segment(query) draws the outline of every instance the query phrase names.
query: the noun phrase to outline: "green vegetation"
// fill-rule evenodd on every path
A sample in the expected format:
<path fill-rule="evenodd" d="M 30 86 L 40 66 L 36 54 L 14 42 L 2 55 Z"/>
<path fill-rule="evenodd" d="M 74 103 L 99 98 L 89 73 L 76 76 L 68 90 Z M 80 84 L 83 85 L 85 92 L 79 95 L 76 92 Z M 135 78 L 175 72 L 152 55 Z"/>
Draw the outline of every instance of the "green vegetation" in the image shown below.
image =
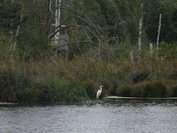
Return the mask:
<path fill-rule="evenodd" d="M 65 61 L 61 60 L 54 63 L 48 61 L 26 62 L 17 61 L 15 62 L 7 62 L 2 61 L 0 71 L 0 101 L 19 102 L 25 103 L 28 102 L 48 102 L 71 103 L 77 103 L 95 99 L 95 94 L 98 89 L 100 84 L 105 85 L 102 96 L 113 95 L 124 96 L 147 97 L 166 97 L 177 96 L 177 83 L 174 77 L 176 76 L 177 68 L 176 69 L 177 62 L 168 62 L 167 64 L 155 63 L 151 64 L 140 62 L 134 64 L 130 64 L 128 68 L 125 64 L 118 65 L 118 63 L 108 63 L 103 64 L 95 62 L 89 62 L 85 63 L 76 61 Z M 134 71 L 137 71 L 138 68 L 141 71 L 148 71 L 149 73 L 148 78 L 143 78 L 135 75 Z M 134 76 L 138 77 L 142 80 L 138 80 L 139 82 L 134 83 Z M 126 67 L 126 71 L 122 71 L 123 67 Z M 121 75 L 125 75 L 124 79 Z M 173 70 L 175 72 L 170 72 Z"/>
<path fill-rule="evenodd" d="M 103 0 L 62 0 L 59 6 L 61 7 L 61 19 L 56 28 L 55 10 L 56 2 L 53 0 L 40 0 L 32 1 L 20 0 L 16 1 L 10 0 L 1 0 L 0 5 L 0 101 L 15 102 L 19 102 L 23 103 L 30 102 L 49 102 L 76 103 L 95 99 L 95 94 L 100 85 L 104 86 L 102 97 L 109 95 L 147 97 L 162 97 L 177 96 L 177 39 L 176 35 L 177 31 L 177 2 L 173 0 Z M 58 43 L 51 41 L 58 31 L 62 35 L 68 35 L 67 43 L 65 48 L 61 47 L 60 40 Z M 143 20 L 142 24 L 141 49 L 141 61 L 138 54 L 139 23 L 141 16 Z M 160 41 L 158 49 L 156 44 L 157 40 L 157 32 L 159 25 L 159 14 L 162 13 Z M 148 49 L 150 41 L 153 45 L 152 49 Z"/>

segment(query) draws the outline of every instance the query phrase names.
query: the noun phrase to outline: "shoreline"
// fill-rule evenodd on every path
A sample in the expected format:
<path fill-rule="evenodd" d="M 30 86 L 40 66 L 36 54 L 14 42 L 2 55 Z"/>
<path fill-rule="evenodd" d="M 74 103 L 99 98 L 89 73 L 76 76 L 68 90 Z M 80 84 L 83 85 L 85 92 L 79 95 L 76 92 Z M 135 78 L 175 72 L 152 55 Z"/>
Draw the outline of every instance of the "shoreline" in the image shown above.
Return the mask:
<path fill-rule="evenodd" d="M 153 101 L 151 100 L 158 101 L 177 101 L 177 97 L 162 97 L 158 98 L 152 97 L 153 98 L 149 97 L 127 97 L 113 96 L 107 96 L 109 97 L 105 97 L 104 96 L 103 101 L 107 102 L 122 101 L 139 101 L 137 100 L 142 101 Z"/>
<path fill-rule="evenodd" d="M 14 105 L 18 103 L 5 102 L 1 102 L 0 100 L 0 105 Z"/>

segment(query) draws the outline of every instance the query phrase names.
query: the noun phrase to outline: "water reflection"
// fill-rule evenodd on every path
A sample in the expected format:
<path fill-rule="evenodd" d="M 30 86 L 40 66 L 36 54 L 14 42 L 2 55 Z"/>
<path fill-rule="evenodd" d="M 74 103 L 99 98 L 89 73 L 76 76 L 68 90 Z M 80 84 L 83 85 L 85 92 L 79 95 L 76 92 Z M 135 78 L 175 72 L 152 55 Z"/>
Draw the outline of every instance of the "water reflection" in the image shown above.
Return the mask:
<path fill-rule="evenodd" d="M 176 103 L 163 103 L 159 104 L 153 103 L 132 103 L 110 104 L 99 104 L 88 106 L 84 105 L 78 106 L 74 105 L 66 106 L 62 105 L 50 106 L 43 106 L 21 107 L 0 107 L 0 131 L 3 133 L 7 133 L 11 132 L 16 133 L 29 133 L 33 132 L 44 133 L 102 133 L 176 133 L 177 127 L 176 125 L 177 121 L 177 108 Z"/>

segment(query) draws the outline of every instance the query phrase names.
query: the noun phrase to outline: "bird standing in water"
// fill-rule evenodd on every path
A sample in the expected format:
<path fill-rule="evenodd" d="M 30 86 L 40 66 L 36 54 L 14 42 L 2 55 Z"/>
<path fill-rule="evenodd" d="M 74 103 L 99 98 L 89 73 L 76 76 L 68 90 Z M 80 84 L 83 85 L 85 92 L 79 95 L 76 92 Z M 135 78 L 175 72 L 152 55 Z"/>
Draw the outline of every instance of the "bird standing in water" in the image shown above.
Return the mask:
<path fill-rule="evenodd" d="M 97 92 L 96 94 L 96 98 L 99 98 L 102 92 L 102 90 L 103 86 L 100 86 L 100 88 Z"/>

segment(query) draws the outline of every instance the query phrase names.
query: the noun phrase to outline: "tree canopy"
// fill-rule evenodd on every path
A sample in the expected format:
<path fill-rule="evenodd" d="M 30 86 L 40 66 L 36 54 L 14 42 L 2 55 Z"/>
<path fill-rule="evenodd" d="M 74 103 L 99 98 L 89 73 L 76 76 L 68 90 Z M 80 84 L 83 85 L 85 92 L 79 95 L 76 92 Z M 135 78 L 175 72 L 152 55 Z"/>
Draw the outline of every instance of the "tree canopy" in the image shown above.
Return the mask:
<path fill-rule="evenodd" d="M 148 42 L 156 42 L 158 25 L 159 23 L 159 14 L 162 13 L 162 25 L 160 37 L 160 41 L 170 43 L 175 44 L 177 40 L 177 1 L 171 0 L 95 0 L 61 0 L 60 6 L 61 10 L 60 23 L 57 27 L 53 25 L 55 21 L 56 0 L 32 0 L 28 1 L 24 0 L 1 0 L 0 5 L 0 46 L 3 53 L 1 56 L 11 51 L 18 58 L 26 59 L 31 58 L 36 59 L 45 57 L 55 53 L 53 50 L 57 48 L 59 52 L 59 46 L 51 45 L 51 40 L 58 31 L 62 34 L 68 34 L 68 42 L 69 50 L 68 52 L 71 58 L 75 55 L 80 55 L 88 51 L 94 51 L 97 46 L 98 50 L 102 44 L 114 45 L 116 48 L 122 42 L 129 42 L 131 45 L 136 46 L 138 41 L 138 32 L 139 20 L 142 14 L 143 20 L 143 39 Z M 143 8 L 141 5 L 143 2 Z M 6 58 L 5 56 L 0 58 Z"/>

